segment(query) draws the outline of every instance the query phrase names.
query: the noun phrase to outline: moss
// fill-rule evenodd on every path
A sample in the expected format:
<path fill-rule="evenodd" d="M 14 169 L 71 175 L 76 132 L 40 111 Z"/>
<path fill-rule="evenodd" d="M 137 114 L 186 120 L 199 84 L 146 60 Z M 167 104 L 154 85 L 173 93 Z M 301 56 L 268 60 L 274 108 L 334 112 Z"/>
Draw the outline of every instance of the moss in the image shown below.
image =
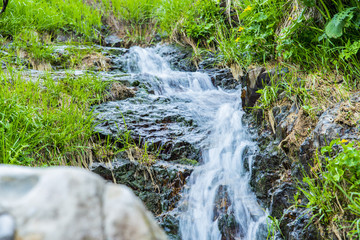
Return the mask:
<path fill-rule="evenodd" d="M 187 165 L 196 166 L 200 164 L 195 160 L 186 158 L 182 158 L 182 159 L 174 161 L 176 163 Z"/>

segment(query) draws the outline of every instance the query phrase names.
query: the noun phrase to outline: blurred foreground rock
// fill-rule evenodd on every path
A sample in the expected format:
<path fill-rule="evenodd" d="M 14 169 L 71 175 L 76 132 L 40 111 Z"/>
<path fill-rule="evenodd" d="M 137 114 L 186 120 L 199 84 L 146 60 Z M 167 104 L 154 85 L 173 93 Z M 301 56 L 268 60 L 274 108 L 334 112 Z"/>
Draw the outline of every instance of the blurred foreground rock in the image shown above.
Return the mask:
<path fill-rule="evenodd" d="M 41 169 L 0 165 L 0 239 L 9 240 L 13 239 L 30 240 L 63 240 L 67 239 L 76 240 L 161 240 L 168 239 L 141 202 L 127 187 L 108 183 L 99 176 L 77 168 L 51 168 Z"/>

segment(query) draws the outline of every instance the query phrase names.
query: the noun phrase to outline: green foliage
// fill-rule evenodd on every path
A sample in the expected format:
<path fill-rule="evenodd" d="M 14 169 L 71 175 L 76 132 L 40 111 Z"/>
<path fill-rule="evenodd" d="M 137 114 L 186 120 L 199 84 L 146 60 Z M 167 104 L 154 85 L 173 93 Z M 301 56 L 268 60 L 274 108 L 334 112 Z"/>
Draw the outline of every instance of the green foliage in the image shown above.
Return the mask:
<path fill-rule="evenodd" d="M 14 36 L 16 35 L 25 29 L 30 29 L 42 32 L 56 32 L 60 30 L 65 31 L 76 31 L 77 34 L 82 35 L 86 38 L 91 39 L 97 39 L 98 37 L 96 30 L 101 27 L 101 10 L 97 9 L 90 5 L 86 4 L 81 0 L 41 0 L 37 1 L 27 0 L 20 0 L 18 1 L 10 1 L 6 12 L 0 17 L 0 34 L 4 36 Z"/>
<path fill-rule="evenodd" d="M 354 16 L 355 7 L 350 7 L 352 8 L 347 8 L 340 12 L 334 15 L 334 16 L 327 25 L 325 29 L 325 32 L 329 38 L 338 38 L 342 36 L 344 27 L 351 21 Z"/>
<path fill-rule="evenodd" d="M 39 61 L 48 61 L 52 60 L 52 58 L 53 48 L 50 46 L 44 43 L 40 38 L 39 34 L 35 31 L 29 29 L 25 29 L 22 31 L 14 37 L 14 41 L 12 47 L 17 53 L 20 49 L 30 54 L 29 58 Z"/>
<path fill-rule="evenodd" d="M 342 51 L 340 55 L 340 58 L 347 60 L 353 56 L 357 54 L 360 48 L 360 40 L 352 43 L 350 42 L 350 38 Z"/>
<path fill-rule="evenodd" d="M 182 1 L 176 0 L 163 0 L 156 13 L 155 14 L 155 18 L 158 20 L 160 29 L 164 35 L 166 34 L 170 36 L 174 33 L 180 32 L 183 29 L 185 20 L 189 11 L 190 11 L 194 3 L 194 0 L 186 0 Z"/>
<path fill-rule="evenodd" d="M 268 234 L 266 239 L 268 240 L 272 240 L 277 239 L 276 234 L 279 233 L 283 236 L 283 235 L 280 228 L 280 223 L 282 219 L 280 219 L 280 220 L 275 217 L 273 217 L 269 215 L 268 217 L 270 222 L 271 223 L 267 223 L 267 230 Z"/>
<path fill-rule="evenodd" d="M 218 5 L 212 0 L 204 0 L 202 1 L 196 1 L 193 6 L 188 13 L 184 25 L 185 31 L 188 36 L 196 40 L 200 40 L 205 39 L 209 40 L 213 35 L 215 31 L 215 27 L 217 23 L 221 20 L 221 11 Z"/>
<path fill-rule="evenodd" d="M 343 144 L 338 140 L 331 142 L 329 146 L 323 147 L 321 150 L 321 154 L 328 154 L 331 158 L 327 158 L 328 162 L 326 166 L 329 172 L 328 171 L 327 177 L 337 182 L 345 178 L 353 184 L 356 185 L 349 188 L 351 189 L 357 185 L 360 185 L 360 164 L 358 164 L 360 161 L 360 151 L 355 147 L 353 142 L 347 144 Z M 341 145 L 343 151 L 337 152 L 333 150 L 334 144 Z M 343 142 L 347 142 L 345 139 Z"/>
<path fill-rule="evenodd" d="M 360 152 L 358 143 L 352 142 L 345 140 L 334 140 L 329 145 L 322 148 L 321 153 L 324 159 L 323 161 L 317 155 L 315 163 L 310 176 L 306 176 L 303 180 L 306 185 L 300 188 L 308 200 L 307 208 L 311 209 L 314 215 L 313 222 L 317 221 L 325 227 L 329 227 L 328 231 L 331 232 L 331 226 L 334 225 L 346 235 L 350 239 L 358 239 L 360 236 L 359 222 L 360 224 L 360 189 L 359 185 L 360 181 L 360 169 L 359 164 L 360 156 Z"/>
<path fill-rule="evenodd" d="M 107 85 L 95 76 L 90 75 L 74 78 L 69 75 L 64 79 L 56 82 L 49 76 L 45 76 L 38 80 L 32 80 L 26 79 L 18 72 L 9 69 L 11 80 L 9 80 L 9 75 L 3 72 L 0 76 L 0 151 L 0 163 L 6 163 L 26 165 L 57 164 L 65 164 L 80 165 L 85 164 L 89 150 L 88 145 L 92 134 L 93 124 L 93 119 L 92 114 L 89 110 L 89 106 L 102 100 L 102 95 Z"/>
<path fill-rule="evenodd" d="M 189 37 L 200 42 L 205 40 L 209 43 L 214 40 L 214 34 L 217 24 L 222 21 L 222 12 L 217 2 L 212 0 L 186 0 L 182 1 L 176 0 L 164 0 L 159 7 L 155 17 L 158 21 L 160 28 L 164 35 L 174 37 L 178 34 L 184 34 Z"/>
<path fill-rule="evenodd" d="M 256 92 L 262 95 L 257 104 L 261 108 L 266 109 L 268 108 L 277 100 L 279 91 L 279 85 L 272 85 L 270 86 L 266 86 L 262 89 L 260 89 Z"/>
<path fill-rule="evenodd" d="M 282 18 L 285 11 L 277 11 L 281 8 L 287 9 L 287 1 L 279 0 L 273 0 L 269 1 L 261 0 L 255 1 L 238 1 L 234 3 L 234 9 L 236 12 L 234 19 L 238 21 L 232 21 L 232 26 L 228 26 L 227 21 L 219 22 L 223 27 L 217 27 L 217 32 L 215 36 L 223 55 L 225 56 L 224 60 L 228 63 L 237 62 L 243 65 L 248 65 L 253 62 L 259 61 L 262 62 L 267 59 L 272 59 L 275 55 L 275 50 L 276 46 L 275 42 L 276 34 L 276 29 Z"/>
<path fill-rule="evenodd" d="M 305 6 L 310 7 L 314 7 L 316 4 L 316 0 L 302 0 L 302 2 L 303 2 Z"/>
<path fill-rule="evenodd" d="M 161 4 L 161 0 L 117 0 L 111 2 L 112 6 L 112 10 L 118 18 L 127 22 L 127 24 L 143 24 L 151 20 L 151 18 L 155 9 Z"/>

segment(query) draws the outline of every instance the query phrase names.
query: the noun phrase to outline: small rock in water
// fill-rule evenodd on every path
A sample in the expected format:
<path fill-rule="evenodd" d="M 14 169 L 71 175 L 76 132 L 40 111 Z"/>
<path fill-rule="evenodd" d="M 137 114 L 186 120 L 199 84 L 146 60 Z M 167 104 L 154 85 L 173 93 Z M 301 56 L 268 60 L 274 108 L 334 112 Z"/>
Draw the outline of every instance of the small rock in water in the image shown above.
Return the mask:
<path fill-rule="evenodd" d="M 123 42 L 123 40 L 115 35 L 111 35 L 105 38 L 105 46 L 114 47 L 121 47 Z"/>
<path fill-rule="evenodd" d="M 122 84 L 118 83 L 113 83 L 110 90 L 110 94 L 107 100 L 113 100 L 111 101 L 118 100 L 122 100 L 136 96 L 135 95 L 135 91 L 132 89 L 127 87 Z"/>

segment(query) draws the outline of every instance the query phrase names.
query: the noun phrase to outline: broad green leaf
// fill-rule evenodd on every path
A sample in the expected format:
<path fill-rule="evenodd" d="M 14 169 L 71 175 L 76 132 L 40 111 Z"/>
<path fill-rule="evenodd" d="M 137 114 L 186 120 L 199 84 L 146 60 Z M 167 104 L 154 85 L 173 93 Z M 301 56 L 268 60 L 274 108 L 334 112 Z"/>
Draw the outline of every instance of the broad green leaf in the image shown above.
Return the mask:
<path fill-rule="evenodd" d="M 355 7 L 351 7 L 353 8 L 347 8 L 340 12 L 335 15 L 334 16 L 327 25 L 325 29 L 325 31 L 328 37 L 333 38 L 338 38 L 342 36 L 345 25 L 353 18 L 354 14 Z"/>

